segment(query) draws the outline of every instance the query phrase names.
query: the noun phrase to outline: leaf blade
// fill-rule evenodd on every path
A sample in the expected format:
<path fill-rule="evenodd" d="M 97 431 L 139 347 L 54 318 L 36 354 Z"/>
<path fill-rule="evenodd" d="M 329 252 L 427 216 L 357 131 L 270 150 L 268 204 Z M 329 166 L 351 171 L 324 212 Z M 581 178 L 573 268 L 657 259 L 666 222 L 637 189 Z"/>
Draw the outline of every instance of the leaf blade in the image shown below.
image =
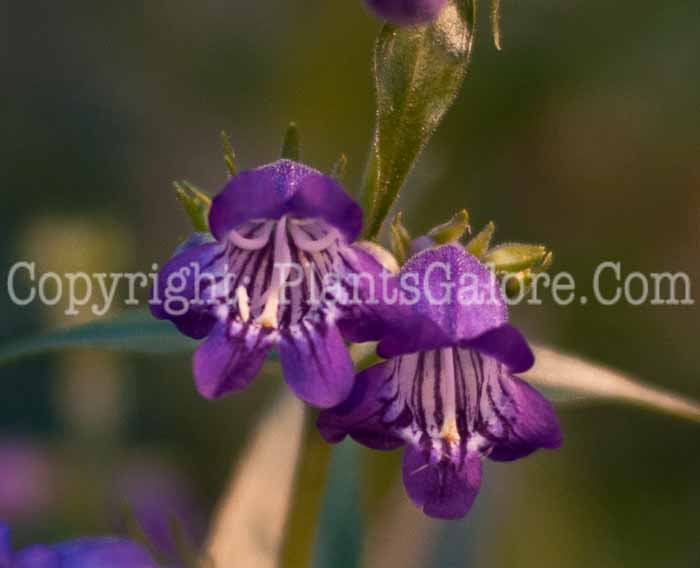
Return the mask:
<path fill-rule="evenodd" d="M 195 343 L 181 334 L 168 322 L 157 320 L 145 310 L 132 310 L 105 321 L 96 321 L 72 327 L 54 329 L 43 334 L 14 341 L 0 347 L 0 366 L 19 360 L 65 349 L 101 349 L 109 351 L 130 352 L 145 354 L 160 354 L 187 353 L 194 350 Z"/>
<path fill-rule="evenodd" d="M 700 422 L 700 403 L 694 401 L 674 393 L 645 384 L 636 378 L 605 366 L 557 351 L 549 347 L 539 345 L 534 347 L 536 358 L 536 366 L 522 377 L 537 386 L 568 393 L 575 396 L 574 400 L 593 399 L 623 401 L 675 416 L 683 417 L 696 422 Z"/>
<path fill-rule="evenodd" d="M 430 25 L 398 28 L 388 25 L 383 28 L 376 44 L 374 69 L 377 94 L 377 119 L 372 149 L 365 178 L 364 199 L 366 212 L 366 237 L 375 240 L 417 158 L 427 144 L 459 93 L 471 55 L 474 33 L 476 3 L 472 0 L 452 0 L 437 20 Z"/>

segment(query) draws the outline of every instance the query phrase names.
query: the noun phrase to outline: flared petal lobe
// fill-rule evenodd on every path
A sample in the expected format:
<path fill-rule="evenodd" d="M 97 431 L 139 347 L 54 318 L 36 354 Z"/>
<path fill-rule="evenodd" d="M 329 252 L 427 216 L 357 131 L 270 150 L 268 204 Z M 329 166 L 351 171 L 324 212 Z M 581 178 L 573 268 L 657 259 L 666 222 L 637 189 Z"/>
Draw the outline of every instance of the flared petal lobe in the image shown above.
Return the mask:
<path fill-rule="evenodd" d="M 285 215 L 301 219 L 322 219 L 339 230 L 349 244 L 358 237 L 362 227 L 362 210 L 347 194 L 336 181 L 307 166 L 287 160 L 281 160 L 258 169 L 240 173 L 234 177 L 213 201 L 209 221 L 213 236 L 219 240 L 225 239 L 229 232 L 250 221 L 261 219 L 276 220 Z"/>
<path fill-rule="evenodd" d="M 499 409 L 504 421 L 508 422 L 508 427 L 505 431 L 505 436 L 501 437 L 493 446 L 489 454 L 490 458 L 496 461 L 512 461 L 526 456 L 539 449 L 558 449 L 562 443 L 562 436 L 557 418 L 551 403 L 547 400 L 529 384 L 516 377 L 511 377 L 503 383 L 504 400 L 500 402 Z"/>
<path fill-rule="evenodd" d="M 227 269 L 227 260 L 226 247 L 217 243 L 206 243 L 201 245 L 187 246 L 163 266 L 158 275 L 158 284 L 154 291 L 150 305 L 152 314 L 159 319 L 166 319 L 172 321 L 180 332 L 195 339 L 202 339 L 208 335 L 216 321 L 209 301 L 211 297 L 211 282 L 209 277 L 222 277 Z"/>
<path fill-rule="evenodd" d="M 412 422 L 411 414 L 390 416 L 385 409 L 396 389 L 396 365 L 390 362 L 373 366 L 359 374 L 354 381 L 351 393 L 343 403 L 329 411 L 322 412 L 319 416 L 317 423 L 320 434 L 330 443 L 340 442 L 348 435 L 365 446 L 380 450 L 389 450 L 401 447 L 406 442 L 398 433 Z"/>
<path fill-rule="evenodd" d="M 437 17 L 446 4 L 446 0 L 366 0 L 368 5 L 379 17 L 397 25 L 411 25 L 429 22 Z"/>
<path fill-rule="evenodd" d="M 214 399 L 247 387 L 261 368 L 271 348 L 271 342 L 265 332 L 246 326 L 241 327 L 235 332 L 231 331 L 226 324 L 217 324 L 214 330 L 196 351 L 193 361 L 193 370 L 198 390 L 205 398 Z"/>
<path fill-rule="evenodd" d="M 534 355 L 526 340 L 516 328 L 509 324 L 505 324 L 468 341 L 461 342 L 460 347 L 472 349 L 493 358 L 502 363 L 513 373 L 522 373 L 527 371 L 534 365 L 535 359 Z"/>
<path fill-rule="evenodd" d="M 280 358 L 285 380 L 296 395 L 309 404 L 321 408 L 329 408 L 337 405 L 346 399 L 352 388 L 354 374 L 353 367 L 347 348 L 337 327 L 333 324 L 322 323 L 315 326 L 300 325 L 293 331 L 282 333 L 279 345 Z"/>
<path fill-rule="evenodd" d="M 437 462 L 432 462 L 430 453 L 410 445 L 405 450 L 402 469 L 404 485 L 409 496 L 415 504 L 423 510 L 425 514 L 431 517 L 445 519 L 456 519 L 464 517 L 470 509 L 479 491 L 482 474 L 481 456 L 477 453 L 467 453 L 462 461 L 456 462 L 445 458 Z"/>
<path fill-rule="evenodd" d="M 400 292 L 399 301 L 385 308 L 395 313 L 390 318 L 385 337 L 379 344 L 378 353 L 386 358 L 408 353 L 458 345 L 472 340 L 507 323 L 507 306 L 499 284 L 491 271 L 461 247 L 454 245 L 446 245 L 427 250 L 413 257 L 406 263 L 397 277 Z"/>

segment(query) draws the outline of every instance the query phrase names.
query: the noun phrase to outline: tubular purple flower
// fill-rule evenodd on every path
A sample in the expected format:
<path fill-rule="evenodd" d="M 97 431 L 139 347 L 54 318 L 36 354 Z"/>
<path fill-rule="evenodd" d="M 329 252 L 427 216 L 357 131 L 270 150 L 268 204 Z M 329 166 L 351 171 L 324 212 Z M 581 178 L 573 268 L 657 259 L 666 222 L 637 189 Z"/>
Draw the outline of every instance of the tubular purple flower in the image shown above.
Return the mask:
<path fill-rule="evenodd" d="M 115 519 L 123 517 L 123 508 L 125 504 L 153 548 L 173 566 L 177 565 L 179 553 L 172 522 L 176 521 L 184 531 L 188 541 L 198 548 L 204 543 L 206 528 L 205 517 L 199 503 L 193 494 L 186 479 L 182 478 L 168 463 L 151 460 L 132 462 L 123 469 L 119 470 L 113 480 L 114 510 Z M 128 527 L 121 522 L 116 525 L 125 532 Z"/>
<path fill-rule="evenodd" d="M 402 26 L 426 23 L 435 19 L 446 5 L 447 0 L 365 0 L 370 9 L 376 13 L 378 17 L 394 24 Z"/>
<path fill-rule="evenodd" d="M 530 368 L 534 362 L 533 353 L 520 333 L 508 324 L 505 300 L 491 271 L 459 246 L 447 245 L 419 253 L 404 266 L 397 279 L 413 274 L 426 283 L 425 292 L 416 304 L 409 306 L 384 306 L 374 315 L 384 323 L 363 327 L 366 339 L 381 339 L 377 352 L 388 360 L 359 373 L 349 398 L 339 406 L 320 413 L 317 426 L 327 442 L 336 443 L 348 435 L 370 448 L 388 450 L 406 446 L 403 463 L 403 479 L 408 495 L 429 516 L 449 519 L 463 517 L 469 510 L 480 488 L 482 459 L 486 457 L 499 461 L 508 461 L 524 457 L 539 448 L 558 448 L 561 443 L 561 434 L 552 406 L 536 390 L 513 374 Z"/>
<path fill-rule="evenodd" d="M 212 399 L 246 387 L 256 375 L 272 347 L 278 348 L 285 379 L 297 396 L 316 407 L 327 408 L 341 403 L 351 391 L 353 377 L 352 363 L 337 323 L 348 315 L 348 277 L 358 273 L 378 274 L 382 267 L 366 250 L 351 244 L 362 231 L 362 210 L 333 179 L 297 162 L 282 160 L 272 164 L 236 175 L 213 201 L 209 219 L 214 241 L 204 242 L 200 235 L 183 247 L 160 271 L 156 297 L 162 302 L 152 302 L 152 312 L 156 317 L 173 321 L 180 331 L 194 338 L 207 338 L 195 354 L 193 367 L 198 389 L 203 396 Z"/>
<path fill-rule="evenodd" d="M 54 473 L 50 457 L 43 449 L 23 440 L 11 440 L 0 443 L 0 518 L 13 522 L 29 519 L 50 508 L 54 505 L 55 498 Z"/>
<path fill-rule="evenodd" d="M 131 568 L 159 568 L 144 549 L 128 540 L 109 537 L 79 539 L 54 545 L 34 545 L 23 549 L 17 552 L 12 551 L 10 541 L 10 530 L 0 521 L 0 568 L 122 568 L 127 566 Z"/>

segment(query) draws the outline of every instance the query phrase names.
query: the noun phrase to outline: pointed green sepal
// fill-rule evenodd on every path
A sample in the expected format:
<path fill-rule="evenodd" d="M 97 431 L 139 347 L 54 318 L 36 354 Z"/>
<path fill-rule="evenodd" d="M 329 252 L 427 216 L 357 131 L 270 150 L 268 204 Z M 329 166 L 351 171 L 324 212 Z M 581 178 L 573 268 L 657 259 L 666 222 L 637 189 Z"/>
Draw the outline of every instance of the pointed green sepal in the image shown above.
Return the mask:
<path fill-rule="evenodd" d="M 494 222 L 490 222 L 473 238 L 472 238 L 466 246 L 466 251 L 479 258 L 483 258 L 490 246 L 496 228 Z"/>
<path fill-rule="evenodd" d="M 489 250 L 484 256 L 484 261 L 494 266 L 497 272 L 515 273 L 540 267 L 549 255 L 551 263 L 551 255 L 545 247 L 540 245 L 532 245 L 516 243 L 509 243 L 500 245 Z"/>
<path fill-rule="evenodd" d="M 544 255 L 534 262 L 531 266 L 519 271 L 510 271 L 496 268 L 497 272 L 505 279 L 505 291 L 507 296 L 512 299 L 524 297 L 530 290 L 537 274 L 547 271 L 553 265 L 553 253 L 546 251 Z M 520 245 L 524 247 L 529 246 L 533 249 L 533 260 L 537 255 L 534 249 L 540 248 L 532 245 Z M 492 253 L 498 249 L 492 249 Z M 512 245 L 503 245 L 506 246 L 514 246 Z"/>
<path fill-rule="evenodd" d="M 517 273 L 507 274 L 504 289 L 506 295 L 509 299 L 520 298 L 526 295 L 532 285 L 533 278 L 531 269 Z"/>
<path fill-rule="evenodd" d="M 224 161 L 228 172 L 229 178 L 236 176 L 238 171 L 235 154 L 229 136 L 225 131 L 221 131 L 220 135 L 224 156 Z"/>
<path fill-rule="evenodd" d="M 348 159 L 347 155 L 343 153 L 339 157 L 333 166 L 331 172 L 331 176 L 337 180 L 341 182 L 344 178 L 346 173 L 348 163 Z"/>
<path fill-rule="evenodd" d="M 211 205 L 211 198 L 206 194 L 187 181 L 176 182 L 174 184 L 177 198 L 181 202 L 193 225 L 195 231 L 209 233 L 209 228 L 208 218 Z"/>
<path fill-rule="evenodd" d="M 397 213 L 392 221 L 390 229 L 391 233 L 391 246 L 393 254 L 400 266 L 404 264 L 408 258 L 412 239 L 409 232 L 403 223 L 402 219 L 403 215 L 402 212 Z"/>
<path fill-rule="evenodd" d="M 300 158 L 300 137 L 298 128 L 295 122 L 291 122 L 285 132 L 281 152 L 281 158 L 299 162 Z"/>
<path fill-rule="evenodd" d="M 429 232 L 427 236 L 432 239 L 435 244 L 440 245 L 460 241 L 465 234 L 470 232 L 470 218 L 468 210 L 464 209 L 452 217 L 448 222 L 434 228 Z"/>

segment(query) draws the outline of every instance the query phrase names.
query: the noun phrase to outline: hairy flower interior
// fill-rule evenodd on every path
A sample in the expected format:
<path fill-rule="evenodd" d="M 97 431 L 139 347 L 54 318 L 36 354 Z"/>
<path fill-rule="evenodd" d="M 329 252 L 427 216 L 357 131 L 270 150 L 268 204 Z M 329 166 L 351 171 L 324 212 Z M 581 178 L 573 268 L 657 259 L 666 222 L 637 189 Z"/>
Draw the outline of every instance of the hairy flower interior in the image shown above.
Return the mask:
<path fill-rule="evenodd" d="M 410 354 L 395 358 L 391 363 L 381 397 L 383 404 L 383 422 L 392 427 L 406 440 L 431 452 L 436 462 L 446 457 L 458 462 L 467 452 L 476 451 L 486 455 L 492 445 L 505 438 L 512 430 L 511 422 L 515 419 L 513 402 L 503 384 L 507 372 L 501 363 L 472 350 L 452 347 Z"/>
<path fill-rule="evenodd" d="M 341 272 L 345 262 L 342 255 L 342 235 L 333 227 L 319 219 L 305 220 L 284 216 L 278 220 L 252 220 L 230 232 L 225 253 L 228 257 L 228 274 L 217 282 L 212 294 L 218 302 L 217 314 L 220 319 L 254 325 L 269 331 L 290 328 L 307 319 L 324 315 L 332 307 L 324 298 L 321 287 L 327 276 Z"/>

